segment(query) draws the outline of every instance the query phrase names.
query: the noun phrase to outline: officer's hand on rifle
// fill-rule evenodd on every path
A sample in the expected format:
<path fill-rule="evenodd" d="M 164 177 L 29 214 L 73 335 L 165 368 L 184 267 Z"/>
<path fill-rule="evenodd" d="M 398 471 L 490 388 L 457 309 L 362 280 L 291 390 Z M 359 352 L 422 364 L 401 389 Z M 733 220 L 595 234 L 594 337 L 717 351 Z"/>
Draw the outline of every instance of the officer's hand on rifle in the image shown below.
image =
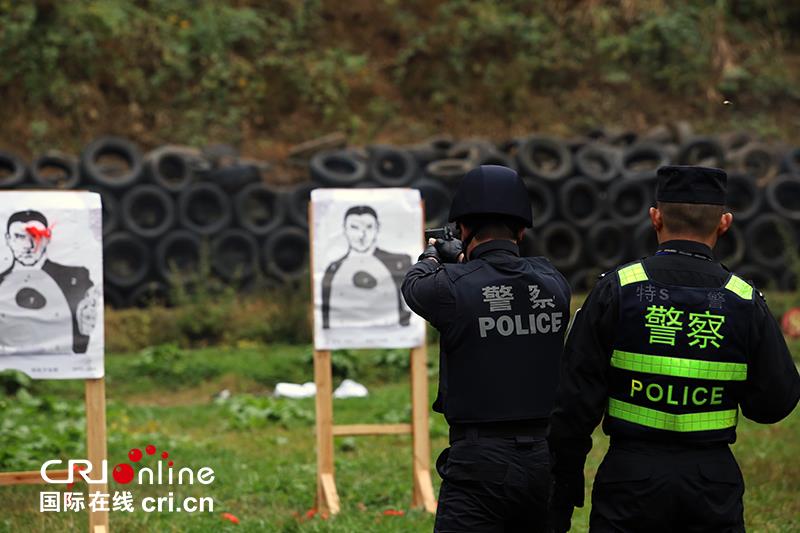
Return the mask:
<path fill-rule="evenodd" d="M 432 258 L 441 263 L 458 263 L 462 262 L 464 257 L 462 241 L 457 239 L 434 239 L 432 238 L 428 240 L 428 245 L 419 259 Z"/>

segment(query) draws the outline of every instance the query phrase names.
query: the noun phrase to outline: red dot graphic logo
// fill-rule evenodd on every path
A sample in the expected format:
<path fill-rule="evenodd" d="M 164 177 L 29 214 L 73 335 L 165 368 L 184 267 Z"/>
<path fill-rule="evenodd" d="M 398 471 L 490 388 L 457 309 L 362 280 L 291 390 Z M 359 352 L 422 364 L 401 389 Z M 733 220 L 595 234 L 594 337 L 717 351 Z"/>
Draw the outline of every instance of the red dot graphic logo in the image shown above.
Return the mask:
<path fill-rule="evenodd" d="M 162 456 L 163 459 L 167 459 L 169 457 L 169 453 L 165 451 L 166 452 L 163 452 L 161 456 Z"/>
<path fill-rule="evenodd" d="M 131 462 L 137 462 L 141 460 L 143 455 L 141 450 L 137 448 L 136 448 L 129 450 L 128 456 Z"/>
<path fill-rule="evenodd" d="M 156 450 L 156 448 L 153 444 L 146 446 L 145 450 L 148 455 L 152 455 L 155 454 Z"/>
<path fill-rule="evenodd" d="M 117 483 L 123 484 L 127 484 L 131 482 L 134 478 L 134 470 L 131 466 L 126 463 L 122 463 L 115 466 L 113 470 L 112 475 L 114 479 Z"/>

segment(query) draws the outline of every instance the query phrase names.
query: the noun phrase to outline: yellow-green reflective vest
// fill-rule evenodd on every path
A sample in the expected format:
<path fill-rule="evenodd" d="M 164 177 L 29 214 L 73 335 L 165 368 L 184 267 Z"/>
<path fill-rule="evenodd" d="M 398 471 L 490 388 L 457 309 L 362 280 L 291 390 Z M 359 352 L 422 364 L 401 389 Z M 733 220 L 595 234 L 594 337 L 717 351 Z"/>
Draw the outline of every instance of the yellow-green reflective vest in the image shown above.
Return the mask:
<path fill-rule="evenodd" d="M 635 438 L 703 442 L 734 441 L 741 387 L 747 378 L 747 353 L 749 325 L 754 309 L 754 288 L 733 273 L 722 287 L 703 288 L 669 285 L 650 279 L 643 264 L 637 262 L 617 269 L 619 285 L 619 320 L 610 363 L 609 394 L 604 430 L 608 435 Z"/>

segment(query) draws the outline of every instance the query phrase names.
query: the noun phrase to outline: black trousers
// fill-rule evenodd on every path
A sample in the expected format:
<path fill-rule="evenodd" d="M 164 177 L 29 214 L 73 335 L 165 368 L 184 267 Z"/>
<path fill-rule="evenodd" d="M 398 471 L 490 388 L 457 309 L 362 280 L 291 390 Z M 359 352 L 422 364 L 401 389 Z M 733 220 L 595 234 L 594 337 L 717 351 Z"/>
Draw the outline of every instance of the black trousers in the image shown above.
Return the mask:
<path fill-rule="evenodd" d="M 444 450 L 437 460 L 437 469 L 443 481 L 440 491 L 434 531 L 438 533 L 500 533 L 523 532 L 527 533 L 544 531 L 547 501 L 550 482 L 550 458 L 547 443 L 543 436 L 494 437 L 482 437 L 472 432 L 462 439 L 451 442 L 451 447 Z"/>
<path fill-rule="evenodd" d="M 616 442 L 612 439 L 611 446 L 596 475 L 592 495 L 592 508 L 590 518 L 590 533 L 657 533 L 661 532 L 712 533 L 745 532 L 742 499 L 744 488 L 742 474 L 727 444 L 705 449 L 671 446 L 663 446 L 641 442 Z"/>

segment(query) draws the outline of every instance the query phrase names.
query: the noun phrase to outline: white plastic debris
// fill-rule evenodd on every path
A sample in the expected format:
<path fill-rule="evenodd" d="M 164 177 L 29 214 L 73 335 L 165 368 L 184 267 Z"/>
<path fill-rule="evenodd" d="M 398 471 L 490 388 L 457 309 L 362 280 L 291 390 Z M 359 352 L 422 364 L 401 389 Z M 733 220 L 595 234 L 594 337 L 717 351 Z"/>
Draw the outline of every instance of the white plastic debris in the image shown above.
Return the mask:
<path fill-rule="evenodd" d="M 296 399 L 307 398 L 315 396 L 316 392 L 316 385 L 312 382 L 307 382 L 303 384 L 290 383 L 286 382 L 280 382 L 275 387 L 273 397 L 280 398 L 282 397 Z"/>
<path fill-rule="evenodd" d="M 214 394 L 214 399 L 221 400 L 219 401 L 224 401 L 228 400 L 231 396 L 231 393 L 229 389 L 223 389 L 215 395 Z"/>
<path fill-rule="evenodd" d="M 365 386 L 350 379 L 345 379 L 334 392 L 333 396 L 338 399 L 351 398 L 359 398 L 368 396 L 368 391 Z"/>

